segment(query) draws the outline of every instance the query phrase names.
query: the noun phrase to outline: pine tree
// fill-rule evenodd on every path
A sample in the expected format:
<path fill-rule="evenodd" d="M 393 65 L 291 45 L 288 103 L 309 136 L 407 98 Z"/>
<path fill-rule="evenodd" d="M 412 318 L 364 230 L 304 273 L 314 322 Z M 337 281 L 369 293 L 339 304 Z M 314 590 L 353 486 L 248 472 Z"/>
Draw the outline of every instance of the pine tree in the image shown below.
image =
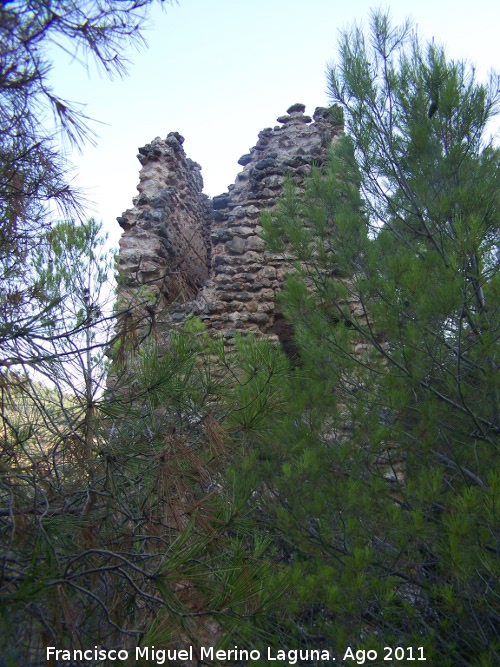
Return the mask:
<path fill-rule="evenodd" d="M 36 365 L 40 355 L 36 341 L 54 303 L 47 299 L 32 271 L 31 257 L 56 220 L 80 221 L 85 219 L 83 195 L 71 185 L 71 166 L 61 146 L 65 144 L 80 150 L 87 141 L 93 142 L 95 137 L 81 106 L 64 100 L 52 89 L 49 79 L 53 64 L 50 54 L 54 45 L 66 50 L 85 66 L 90 59 L 110 77 L 125 74 L 127 47 L 144 45 L 143 31 L 148 8 L 154 0 L 94 1 L 82 3 L 75 0 L 29 0 L 0 3 L 0 348 L 0 368 L 16 372 L 25 364 Z"/>
<path fill-rule="evenodd" d="M 203 324 L 189 320 L 184 330 L 170 333 L 167 347 L 160 348 L 151 338 L 127 358 L 127 372 L 116 374 L 127 386 L 114 385 L 112 393 L 87 394 L 89 370 L 94 379 L 94 366 L 83 365 L 81 388 L 62 394 L 60 383 L 51 391 L 41 383 L 11 384 L 4 410 L 0 483 L 2 571 L 0 586 L 0 645 L 6 666 L 39 664 L 47 645 L 69 650 L 87 646 L 181 648 L 186 645 L 267 646 L 274 642 L 273 610 L 284 585 L 270 558 L 270 538 L 257 532 L 248 514 L 252 485 L 237 483 L 232 469 L 242 454 L 242 433 L 258 432 L 283 402 L 280 381 L 288 369 L 286 361 L 276 350 L 247 341 L 238 342 L 238 352 L 227 360 L 222 342 L 202 334 Z M 66 253 L 59 244 L 73 228 L 65 225 L 52 231 L 56 250 L 47 281 L 55 290 L 63 279 Z M 85 303 L 94 303 L 94 292 L 82 291 L 82 307 L 76 309 L 76 324 L 85 316 Z M 60 368 L 60 357 L 55 359 L 55 378 L 71 377 L 70 370 Z M 99 230 L 91 220 L 89 230 Z M 76 273 L 66 277 L 75 282 Z"/>
<path fill-rule="evenodd" d="M 268 530 L 277 531 L 293 584 L 290 629 L 302 646 L 333 646 L 339 657 L 348 643 L 383 652 L 383 646 L 399 647 L 421 647 L 428 661 L 442 665 L 489 665 L 498 664 L 500 618 L 498 611 L 500 566 L 498 544 L 500 473 L 499 446 L 499 290 L 500 152 L 487 137 L 488 124 L 498 110 L 500 91 L 497 76 L 482 85 L 468 64 L 447 60 L 442 47 L 421 43 L 409 24 L 394 28 L 386 14 L 373 13 L 369 37 L 358 27 L 341 35 L 339 59 L 329 70 L 330 99 L 344 111 L 347 133 L 335 146 L 326 172 L 315 171 L 300 198 L 289 184 L 278 210 L 263 221 L 269 247 L 296 259 L 282 297 L 285 313 L 294 326 L 302 360 L 290 389 L 290 416 L 274 424 L 274 432 L 253 453 L 246 466 L 272 490 L 260 504 L 258 518 Z"/>
<path fill-rule="evenodd" d="M 45 643 L 51 644 L 82 610 L 69 588 L 61 586 L 68 563 L 93 545 L 86 539 L 98 490 L 97 451 L 105 426 L 99 413 L 106 367 L 104 351 L 112 329 L 111 317 L 106 314 L 106 290 L 109 286 L 110 256 L 103 248 L 105 241 L 99 224 L 91 219 L 80 225 L 69 222 L 53 223 L 27 258 L 24 270 L 34 278 L 39 302 L 49 304 L 42 317 L 33 311 L 24 331 L 12 337 L 10 349 L 17 354 L 16 372 L 4 373 L 1 379 L 1 407 L 0 496 L 2 504 L 2 529 L 0 533 L 0 549 L 3 555 L 0 579 L 0 605 L 1 647 L 6 664 L 32 664 Z"/>

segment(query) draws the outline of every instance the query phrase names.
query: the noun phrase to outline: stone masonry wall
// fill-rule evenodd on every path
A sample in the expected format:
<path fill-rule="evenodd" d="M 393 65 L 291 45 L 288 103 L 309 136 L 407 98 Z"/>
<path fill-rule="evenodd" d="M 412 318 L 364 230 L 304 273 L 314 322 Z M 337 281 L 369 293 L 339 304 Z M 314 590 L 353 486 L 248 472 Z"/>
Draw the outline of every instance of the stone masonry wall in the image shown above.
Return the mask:
<path fill-rule="evenodd" d="M 119 272 L 119 297 L 127 303 L 140 299 L 140 294 L 146 291 L 156 302 L 158 308 L 162 309 L 177 298 L 186 298 L 194 295 L 208 277 L 210 261 L 210 221 L 211 209 L 208 197 L 202 194 L 203 182 L 200 172 L 202 168 L 186 156 L 182 146 L 184 138 L 176 132 L 171 132 L 164 141 L 158 137 L 139 150 L 138 158 L 142 166 L 140 173 L 139 194 L 133 199 L 134 207 L 126 211 L 117 219 L 124 231 L 120 243 L 118 266 Z"/>
<path fill-rule="evenodd" d="M 277 119 L 279 125 L 260 131 L 256 145 L 238 161 L 243 168 L 227 192 L 210 200 L 203 194 L 200 167 L 186 156 L 182 147 L 183 138 L 177 133 L 170 133 L 165 140 L 157 139 L 139 150 L 139 159 L 142 165 L 138 195 L 134 200 L 134 207 L 117 219 L 125 231 L 120 242 L 119 265 L 119 297 L 124 302 L 139 301 L 138 295 L 146 289 L 155 301 L 156 321 L 166 326 L 182 322 L 191 312 L 202 318 L 208 330 L 223 334 L 229 346 L 236 331 L 250 331 L 284 341 L 288 331 L 276 307 L 276 293 L 281 289 L 288 267 L 284 257 L 267 253 L 260 235 L 260 215 L 264 209 L 274 206 L 282 188 L 285 176 L 291 176 L 299 189 L 312 164 L 322 165 L 326 161 L 330 146 L 343 129 L 327 108 L 317 108 L 312 117 L 305 115 L 305 105 L 295 104 Z"/>

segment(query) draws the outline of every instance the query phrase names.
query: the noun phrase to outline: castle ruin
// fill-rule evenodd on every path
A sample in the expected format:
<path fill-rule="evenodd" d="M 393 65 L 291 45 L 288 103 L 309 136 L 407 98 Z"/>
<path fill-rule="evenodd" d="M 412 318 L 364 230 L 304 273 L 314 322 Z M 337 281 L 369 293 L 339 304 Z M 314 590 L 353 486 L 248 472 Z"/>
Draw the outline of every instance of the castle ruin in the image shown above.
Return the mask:
<path fill-rule="evenodd" d="M 289 267 L 285 257 L 266 252 L 261 236 L 260 217 L 263 210 L 274 206 L 282 190 L 285 178 L 289 176 L 300 190 L 313 164 L 321 167 L 326 162 L 331 145 L 343 130 L 342 122 L 327 108 L 316 108 L 312 118 L 305 114 L 305 105 L 295 104 L 277 119 L 279 125 L 261 131 L 255 146 L 237 161 L 243 168 L 225 193 L 210 199 L 202 192 L 203 184 L 199 165 L 186 156 L 182 146 L 184 138 L 174 131 L 164 139 L 157 138 L 139 150 L 138 158 L 142 166 L 137 196 L 133 200 L 134 206 L 119 217 L 118 221 L 123 229 L 118 260 L 119 278 L 118 296 L 121 303 L 130 309 L 155 311 L 154 315 L 158 323 L 170 326 L 184 321 L 191 313 L 201 318 L 207 329 L 223 335 L 229 347 L 236 332 L 251 332 L 276 340 L 286 338 L 286 328 L 276 303 L 276 294 L 281 288 Z"/>

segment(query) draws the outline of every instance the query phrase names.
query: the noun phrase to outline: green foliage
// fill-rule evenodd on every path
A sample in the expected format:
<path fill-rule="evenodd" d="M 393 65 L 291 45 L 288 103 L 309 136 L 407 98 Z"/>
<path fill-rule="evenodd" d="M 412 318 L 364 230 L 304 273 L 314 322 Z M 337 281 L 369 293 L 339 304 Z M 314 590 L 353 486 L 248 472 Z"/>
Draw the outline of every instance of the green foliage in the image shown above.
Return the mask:
<path fill-rule="evenodd" d="M 245 643 L 264 644 L 272 642 L 273 612 L 284 584 L 279 571 L 272 569 L 269 538 L 258 535 L 249 517 L 248 501 L 255 488 L 250 484 L 236 484 L 233 469 L 244 452 L 240 447 L 242 429 L 251 435 L 255 429 L 256 411 L 252 404 L 256 402 L 264 417 L 283 402 L 276 388 L 272 391 L 262 388 L 276 384 L 275 376 L 285 373 L 283 355 L 263 344 L 240 340 L 236 353 L 227 360 L 221 343 L 205 334 L 198 319 L 188 319 L 183 330 L 170 332 L 167 345 L 161 348 L 153 343 L 144 344 L 138 352 L 127 360 L 126 393 L 115 387 L 113 391 L 119 398 L 111 404 L 112 434 L 102 452 L 105 464 L 106 487 L 113 499 L 113 526 L 120 515 L 117 528 L 109 526 L 107 538 L 114 532 L 113 541 L 131 540 L 138 551 L 134 557 L 151 559 L 155 574 L 153 582 L 164 605 L 147 603 L 148 613 L 137 613 L 133 618 L 144 634 L 143 644 L 153 640 L 167 646 L 182 634 L 194 644 L 211 641 L 216 627 L 216 639 L 223 644 Z M 255 373 L 256 359 L 263 360 L 267 353 L 268 364 Z M 253 422 L 242 424 L 240 417 L 252 410 Z M 122 593 L 137 598 L 138 590 Z"/>
<path fill-rule="evenodd" d="M 244 433 L 246 437 L 258 438 L 263 430 L 269 429 L 269 417 L 283 412 L 286 404 L 286 395 L 283 390 L 283 380 L 288 376 L 289 370 L 288 360 L 280 349 L 269 345 L 266 341 L 258 341 L 250 337 L 242 338 L 236 338 L 236 353 L 233 362 L 236 366 L 237 382 L 231 385 L 231 395 L 226 398 L 229 406 L 234 406 L 229 413 L 227 422 L 230 429 L 236 433 Z"/>
<path fill-rule="evenodd" d="M 8 370 L 0 375 L 1 400 L 0 404 L 1 434 L 0 464 L 5 476 L 0 483 L 7 519 L 0 537 L 2 549 L 17 539 L 16 526 L 23 525 L 26 531 L 24 538 L 27 544 L 45 543 L 44 532 L 36 518 L 44 506 L 53 526 L 62 521 L 60 503 L 68 502 L 70 506 L 92 476 L 94 440 L 99 437 L 99 400 L 107 367 L 104 355 L 104 346 L 108 340 L 110 323 L 104 312 L 106 306 L 104 296 L 108 265 L 99 226 L 93 219 L 79 226 L 68 223 L 58 223 L 39 239 L 39 246 L 28 258 L 36 275 L 38 292 L 49 305 L 44 320 L 35 312 L 29 316 L 29 325 L 24 326 L 21 320 L 18 330 L 11 330 L 9 348 L 17 354 L 12 364 L 6 363 L 7 369 L 17 365 L 22 369 L 18 373 Z M 10 582 L 10 567 L 18 567 L 21 585 L 25 575 L 29 577 L 30 567 L 23 550 L 18 543 L 19 553 L 4 573 L 6 582 Z M 78 524 L 77 517 L 71 516 L 74 509 L 69 511 L 68 525 Z M 6 583 L 10 596 L 15 588 Z"/>
<path fill-rule="evenodd" d="M 35 270 L 33 256 L 46 243 L 50 244 L 54 219 L 83 220 L 84 216 L 81 194 L 72 187 L 69 176 L 71 166 L 54 138 L 60 136 L 74 147 L 81 148 L 93 135 L 81 106 L 63 100 L 50 88 L 49 75 L 53 64 L 49 55 L 54 45 L 74 54 L 78 62 L 85 63 L 90 55 L 97 65 L 110 76 L 125 73 L 126 45 L 143 45 L 142 29 L 151 0 L 87 2 L 83 4 L 70 0 L 41 0 L 37 2 L 4 2 L 0 4 L 0 340 L 2 365 L 18 372 L 23 364 L 38 364 L 45 324 L 54 318 L 53 308 L 59 306 L 61 294 L 51 299 Z"/>
<path fill-rule="evenodd" d="M 103 351 L 109 336 L 110 319 L 105 310 L 108 259 L 103 252 L 99 225 L 92 220 L 78 225 L 74 221 L 84 219 L 81 195 L 72 188 L 68 174 L 71 168 L 55 139 L 59 134 L 74 147 L 81 147 L 92 135 L 81 109 L 62 100 L 49 86 L 50 47 L 55 43 L 80 58 L 89 54 L 109 74 L 124 72 L 127 45 L 143 43 L 141 32 L 150 0 L 89 2 L 43 1 L 0 3 L 0 645 L 1 661 L 8 666 L 40 664 L 44 645 L 64 640 L 71 645 L 93 644 L 102 627 L 110 625 L 106 595 L 102 606 L 99 596 L 103 589 L 116 583 L 118 595 L 128 576 L 113 578 L 120 567 L 138 572 L 113 550 L 116 545 L 106 542 L 109 553 L 97 552 L 96 526 L 106 511 L 112 512 L 103 483 L 99 448 L 107 434 L 100 398 L 106 366 Z"/>
<path fill-rule="evenodd" d="M 244 452 L 240 445 L 243 435 L 259 432 L 256 404 L 265 417 L 283 405 L 276 378 L 284 376 L 287 366 L 282 354 L 269 346 L 241 340 L 231 361 L 213 353 L 221 346 L 200 331 L 199 323 L 192 320 L 184 331 L 172 332 L 167 347 L 161 349 L 151 341 L 128 359 L 125 391 L 115 384 L 112 394 L 104 394 L 93 408 L 92 440 L 86 439 L 85 422 L 68 419 L 79 406 L 75 397 L 67 397 L 62 408 L 58 391 L 41 388 L 36 404 L 26 390 L 9 409 L 4 405 L 4 452 L 16 452 L 16 461 L 1 458 L 0 493 L 9 513 L 4 517 L 3 546 L 9 553 L 0 594 L 0 617 L 3 655 L 12 652 L 14 664 L 35 662 L 45 642 L 65 648 L 96 644 L 173 646 L 181 636 L 194 645 L 219 641 L 223 644 L 273 645 L 273 630 L 279 628 L 275 605 L 284 588 L 283 578 L 272 562 L 270 538 L 258 534 L 249 516 L 248 501 L 256 487 L 238 484 L 232 470 Z M 32 411 L 25 422 L 19 418 L 20 399 Z M 42 429 L 37 419 L 44 425 L 49 418 L 52 428 Z M 240 418 L 251 410 L 252 422 Z"/>
<path fill-rule="evenodd" d="M 300 199 L 289 182 L 276 212 L 263 216 L 264 234 L 271 250 L 292 255 L 295 268 L 281 297 L 285 315 L 294 325 L 302 364 L 287 383 L 288 410 L 270 425 L 265 437 L 255 442 L 241 476 L 253 475 L 268 491 L 260 496 L 254 512 L 263 530 L 275 536 L 277 548 L 294 584 L 285 624 L 297 644 L 332 647 L 340 657 L 347 642 L 380 649 L 384 646 L 421 646 L 431 664 L 456 665 L 496 664 L 499 658 L 499 613 L 498 491 L 500 476 L 499 439 L 499 269 L 500 153 L 486 137 L 487 124 L 499 108 L 499 85 L 495 76 L 486 84 L 478 83 L 467 64 L 447 61 L 443 49 L 433 44 L 422 46 L 408 24 L 395 29 L 385 14 L 375 13 L 369 38 L 356 28 L 341 36 L 339 61 L 329 73 L 330 97 L 344 110 L 347 134 L 337 142 L 326 170 L 314 170 Z"/>

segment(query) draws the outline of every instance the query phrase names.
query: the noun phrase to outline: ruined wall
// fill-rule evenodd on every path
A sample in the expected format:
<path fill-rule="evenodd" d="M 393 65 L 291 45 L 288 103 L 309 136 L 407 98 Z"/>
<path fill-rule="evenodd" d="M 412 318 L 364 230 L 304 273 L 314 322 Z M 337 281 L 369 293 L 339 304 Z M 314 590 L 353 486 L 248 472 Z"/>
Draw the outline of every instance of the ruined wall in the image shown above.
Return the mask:
<path fill-rule="evenodd" d="M 117 219 L 125 231 L 120 242 L 119 265 L 119 297 L 124 301 L 136 300 L 145 288 L 154 296 L 157 322 L 166 326 L 183 321 L 190 312 L 200 316 L 208 329 L 222 333 L 229 345 L 236 331 L 250 331 L 277 339 L 283 332 L 283 323 L 276 307 L 276 293 L 282 286 L 288 267 L 285 258 L 266 252 L 260 235 L 260 215 L 263 209 L 274 206 L 282 188 L 285 176 L 291 176 L 299 188 L 314 164 L 321 165 L 327 160 L 329 147 L 343 129 L 327 108 L 317 108 L 312 118 L 306 115 L 304 104 L 295 104 L 288 109 L 287 114 L 276 119 L 280 125 L 260 131 L 256 145 L 238 161 L 243 168 L 227 192 L 210 200 L 203 194 L 200 167 L 186 156 L 182 147 L 183 138 L 177 133 L 170 133 L 165 140 L 157 139 L 138 151 L 142 166 L 137 196 L 134 200 L 134 207 Z"/>
<path fill-rule="evenodd" d="M 126 211 L 117 219 L 124 231 L 120 243 L 118 264 L 119 272 L 119 297 L 127 302 L 134 301 L 141 287 L 155 297 L 158 307 L 163 308 L 180 296 L 184 298 L 195 294 L 209 275 L 210 255 L 210 221 L 211 209 L 208 197 L 202 194 L 203 182 L 200 172 L 202 168 L 186 156 L 182 146 L 184 138 L 176 132 L 171 132 L 164 141 L 158 137 L 139 150 L 138 158 L 142 166 L 140 173 L 139 194 L 133 199 L 134 207 Z"/>

